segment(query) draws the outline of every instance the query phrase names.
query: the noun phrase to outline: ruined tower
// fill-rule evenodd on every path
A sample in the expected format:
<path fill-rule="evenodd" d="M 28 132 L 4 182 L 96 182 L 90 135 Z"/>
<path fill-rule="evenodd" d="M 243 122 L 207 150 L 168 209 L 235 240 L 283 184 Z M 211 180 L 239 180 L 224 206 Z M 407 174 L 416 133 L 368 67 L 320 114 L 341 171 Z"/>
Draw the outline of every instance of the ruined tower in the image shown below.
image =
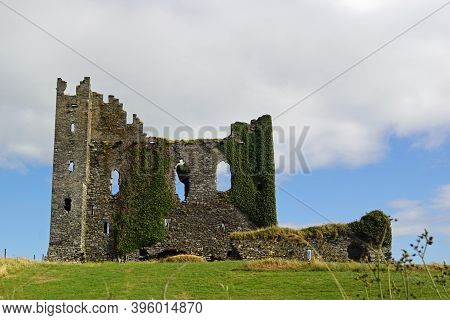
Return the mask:
<path fill-rule="evenodd" d="M 273 148 L 271 118 L 267 115 L 247 123 L 237 122 L 231 126 L 231 135 L 223 139 L 203 139 L 184 141 L 176 141 L 155 137 L 148 137 L 143 131 L 143 124 L 135 114 L 132 123 L 128 124 L 126 114 L 119 100 L 110 95 L 104 103 L 102 95 L 92 91 L 89 78 L 85 78 L 76 89 L 76 96 L 65 95 L 66 82 L 58 78 L 57 87 L 50 238 L 48 259 L 59 261 L 94 261 L 111 260 L 124 255 L 136 259 L 155 258 L 178 253 L 188 253 L 203 256 L 209 259 L 224 259 L 233 255 L 229 235 L 233 231 L 252 229 L 276 224 Z M 216 166 L 223 161 L 231 166 L 231 190 L 219 193 L 216 188 Z M 182 202 L 176 194 L 175 183 L 176 176 L 185 184 L 185 198 Z M 114 179 L 118 185 L 115 191 Z"/>

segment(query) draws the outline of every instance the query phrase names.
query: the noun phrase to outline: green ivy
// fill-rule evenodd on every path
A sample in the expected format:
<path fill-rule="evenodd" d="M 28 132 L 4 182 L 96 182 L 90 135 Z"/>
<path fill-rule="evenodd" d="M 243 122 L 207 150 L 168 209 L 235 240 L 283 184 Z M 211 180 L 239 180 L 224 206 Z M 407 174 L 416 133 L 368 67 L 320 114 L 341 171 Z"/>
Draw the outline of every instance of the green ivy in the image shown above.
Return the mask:
<path fill-rule="evenodd" d="M 120 206 L 120 212 L 114 217 L 113 226 L 117 253 L 121 256 L 128 254 L 142 247 L 151 245 L 163 240 L 166 234 L 166 229 L 164 225 L 164 219 L 173 209 L 176 203 L 171 191 L 168 178 L 170 173 L 170 160 L 168 144 L 164 139 L 160 139 L 157 144 L 149 145 L 142 143 L 131 146 L 126 157 L 130 166 L 127 171 L 121 174 L 121 189 L 117 200 Z"/>
<path fill-rule="evenodd" d="M 252 222 L 258 227 L 265 227 L 277 224 L 275 192 L 275 172 L 271 116 L 265 115 L 250 124 L 237 122 L 231 126 L 231 135 L 224 142 L 224 151 L 232 171 L 232 187 L 230 191 L 230 197 L 232 202 L 247 215 Z"/>
<path fill-rule="evenodd" d="M 392 236 L 391 223 L 390 219 L 383 211 L 379 210 L 374 210 L 364 215 L 359 221 L 355 221 L 348 224 L 350 230 L 357 238 L 377 247 L 381 244 L 384 246 L 391 246 L 392 240 Z"/>

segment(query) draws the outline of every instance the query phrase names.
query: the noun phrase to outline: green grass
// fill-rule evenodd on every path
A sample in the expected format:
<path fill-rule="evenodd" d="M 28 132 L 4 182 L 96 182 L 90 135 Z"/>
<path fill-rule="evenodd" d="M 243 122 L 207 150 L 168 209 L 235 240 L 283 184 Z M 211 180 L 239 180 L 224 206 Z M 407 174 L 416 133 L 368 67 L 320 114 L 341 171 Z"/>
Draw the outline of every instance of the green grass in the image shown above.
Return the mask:
<path fill-rule="evenodd" d="M 251 270 L 244 261 L 224 261 L 222 262 L 163 263 L 153 262 L 132 262 L 120 264 L 111 262 L 78 264 L 60 263 L 26 263 L 5 269 L 0 276 L 0 298 L 7 299 L 162 299 L 164 288 L 168 282 L 166 294 L 167 299 L 334 299 L 342 298 L 329 272 L 320 268 L 304 267 L 297 270 L 273 270 L 263 271 Z M 364 297 L 364 286 L 354 279 L 357 273 L 355 268 L 344 267 L 336 268 L 335 275 L 351 300 Z M 430 285 L 425 272 L 421 270 L 413 271 L 414 279 L 424 280 L 426 284 L 421 299 L 438 299 Z M 401 286 L 402 281 L 399 273 L 394 273 L 392 277 L 397 286 Z M 377 299 L 377 287 L 374 283 L 371 298 Z M 416 281 L 412 281 L 411 287 L 419 294 L 419 290 L 416 286 Z"/>

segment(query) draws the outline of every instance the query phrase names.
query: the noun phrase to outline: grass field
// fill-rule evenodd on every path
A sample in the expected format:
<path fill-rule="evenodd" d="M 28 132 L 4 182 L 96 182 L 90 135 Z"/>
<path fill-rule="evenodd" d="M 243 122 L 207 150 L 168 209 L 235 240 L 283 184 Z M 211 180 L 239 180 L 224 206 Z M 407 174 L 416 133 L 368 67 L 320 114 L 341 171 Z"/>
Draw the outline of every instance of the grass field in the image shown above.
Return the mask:
<path fill-rule="evenodd" d="M 93 263 L 76 264 L 64 263 L 42 263 L 25 260 L 11 261 L 0 263 L 0 299 L 7 299 L 164 299 L 164 291 L 166 299 L 342 299 L 341 295 L 329 271 L 322 268 L 310 267 L 304 263 L 301 268 L 291 267 L 280 270 L 271 270 L 259 271 L 257 266 L 240 261 L 173 263 L 165 262 Z M 364 285 L 355 279 L 359 272 L 364 272 L 365 267 L 354 264 L 350 267 L 345 264 L 333 264 L 334 274 L 350 299 L 362 299 L 365 295 Z M 420 299 L 438 299 L 437 295 L 430 284 L 425 271 L 418 270 L 411 272 L 411 289 Z M 402 287 L 402 277 L 398 272 L 391 275 L 396 287 Z M 370 298 L 378 299 L 378 285 L 372 284 Z M 422 289 L 417 286 L 419 279 L 426 284 Z M 383 272 L 383 284 L 386 280 L 386 274 Z M 400 290 L 399 297 L 404 295 Z M 389 295 L 386 289 L 385 297 Z"/>

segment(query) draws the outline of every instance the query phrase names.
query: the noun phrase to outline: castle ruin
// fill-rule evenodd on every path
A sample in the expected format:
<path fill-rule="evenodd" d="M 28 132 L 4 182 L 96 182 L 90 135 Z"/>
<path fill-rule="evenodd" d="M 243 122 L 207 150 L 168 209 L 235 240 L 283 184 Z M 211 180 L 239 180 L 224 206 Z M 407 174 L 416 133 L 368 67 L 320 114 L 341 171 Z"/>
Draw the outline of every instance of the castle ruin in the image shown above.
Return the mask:
<path fill-rule="evenodd" d="M 105 104 L 102 95 L 91 90 L 88 76 L 76 88 L 76 96 L 65 95 L 66 82 L 58 78 L 57 87 L 50 239 L 48 259 L 60 261 L 94 261 L 111 260 L 120 256 L 153 258 L 180 253 L 194 254 L 210 259 L 225 259 L 231 255 L 229 234 L 234 231 L 242 231 L 276 224 L 273 150 L 271 118 L 266 115 L 249 123 L 236 123 L 232 125 L 230 136 L 224 139 L 172 140 L 147 136 L 143 131 L 143 124 L 135 114 L 132 123 L 127 123 L 127 116 L 120 101 L 111 95 Z M 222 160 L 231 166 L 231 189 L 227 192 L 217 192 L 216 187 L 216 168 Z M 176 194 L 175 183 L 176 175 L 185 186 L 185 200 L 181 201 Z M 115 175 L 119 183 L 118 192 L 113 192 L 112 181 Z"/>
<path fill-rule="evenodd" d="M 173 140 L 149 136 L 144 133 L 143 124 L 135 114 L 131 123 L 127 123 L 127 115 L 118 99 L 111 95 L 105 103 L 102 95 L 91 90 L 89 78 L 85 78 L 76 88 L 76 95 L 65 95 L 66 82 L 58 78 L 57 87 L 51 213 L 50 240 L 47 258 L 53 261 L 103 261 L 124 258 L 131 260 L 154 259 L 183 253 L 201 256 L 209 260 L 221 260 L 229 258 L 248 259 L 275 257 L 309 260 L 313 253 L 328 261 L 372 259 L 381 247 L 385 257 L 390 257 L 392 240 L 390 220 L 383 212 L 376 210 L 368 213 L 359 220 L 346 224 L 331 224 L 297 230 L 277 227 L 275 196 L 275 172 L 271 116 L 265 115 L 249 123 L 237 122 L 231 125 L 231 134 L 223 139 Z M 225 192 L 217 192 L 216 172 L 219 162 L 227 162 L 231 170 L 231 189 Z M 184 186 L 184 201 L 176 195 L 176 177 Z"/>

